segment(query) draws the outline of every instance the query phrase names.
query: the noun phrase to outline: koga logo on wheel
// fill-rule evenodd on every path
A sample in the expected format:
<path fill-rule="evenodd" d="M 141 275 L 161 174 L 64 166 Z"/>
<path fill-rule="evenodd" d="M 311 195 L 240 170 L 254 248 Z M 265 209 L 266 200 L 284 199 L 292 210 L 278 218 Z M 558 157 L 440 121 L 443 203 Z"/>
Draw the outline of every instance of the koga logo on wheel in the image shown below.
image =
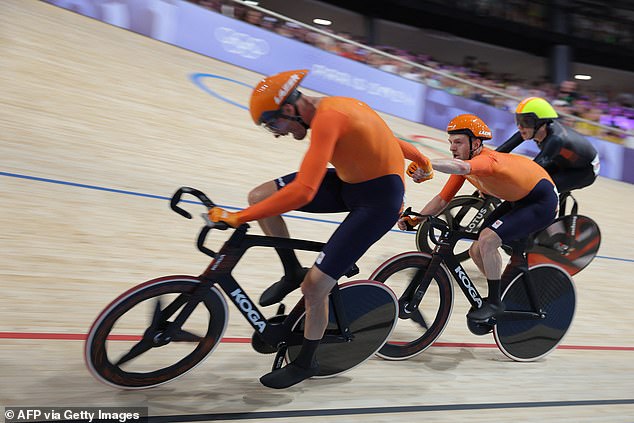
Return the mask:
<path fill-rule="evenodd" d="M 461 266 L 459 266 L 454 269 L 454 271 L 460 280 L 464 287 L 468 290 L 469 294 L 474 301 L 478 304 L 478 308 L 482 306 L 482 300 L 473 286 L 471 281 Z"/>
<path fill-rule="evenodd" d="M 250 321 L 258 328 L 258 332 L 262 333 L 266 326 L 258 312 L 254 310 L 254 306 L 244 294 L 241 289 L 238 288 L 230 294 L 234 301 L 244 313 L 246 313 Z"/>

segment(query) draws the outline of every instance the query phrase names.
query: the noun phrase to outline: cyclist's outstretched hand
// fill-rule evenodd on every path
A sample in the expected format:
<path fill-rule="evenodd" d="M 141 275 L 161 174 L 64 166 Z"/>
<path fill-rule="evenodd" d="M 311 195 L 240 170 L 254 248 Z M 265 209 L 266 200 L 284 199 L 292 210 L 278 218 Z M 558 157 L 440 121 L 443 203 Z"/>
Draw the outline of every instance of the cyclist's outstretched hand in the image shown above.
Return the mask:
<path fill-rule="evenodd" d="M 407 175 L 413 179 L 415 183 L 420 183 L 432 179 L 434 175 L 433 169 L 430 163 L 425 167 L 421 167 L 415 162 L 411 162 L 406 171 Z"/>
<path fill-rule="evenodd" d="M 223 209 L 219 207 L 214 207 L 209 210 L 209 219 L 213 222 L 224 222 L 231 226 L 235 228 L 239 226 L 242 223 L 239 218 L 239 212 L 230 212 Z"/>

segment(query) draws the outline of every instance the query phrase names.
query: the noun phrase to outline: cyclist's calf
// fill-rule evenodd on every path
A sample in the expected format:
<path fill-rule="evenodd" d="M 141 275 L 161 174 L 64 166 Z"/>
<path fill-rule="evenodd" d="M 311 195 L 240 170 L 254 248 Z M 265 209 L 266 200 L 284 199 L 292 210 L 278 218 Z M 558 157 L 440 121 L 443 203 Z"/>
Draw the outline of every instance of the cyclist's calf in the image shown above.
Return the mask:
<path fill-rule="evenodd" d="M 328 323 L 328 295 L 336 283 L 336 280 L 321 271 L 317 267 L 313 266 L 306 276 L 301 286 L 302 293 L 304 296 L 305 306 L 307 314 L 311 316 L 310 322 L 306 321 L 304 336 L 308 339 L 320 339 L 323 335 Z"/>
<path fill-rule="evenodd" d="M 483 269 L 487 279 L 500 279 L 502 267 L 502 260 L 498 248 L 502 245 L 502 241 L 498 235 L 494 231 L 489 228 L 484 228 L 481 232 L 478 239 L 477 246 L 479 258 L 482 264 Z"/>

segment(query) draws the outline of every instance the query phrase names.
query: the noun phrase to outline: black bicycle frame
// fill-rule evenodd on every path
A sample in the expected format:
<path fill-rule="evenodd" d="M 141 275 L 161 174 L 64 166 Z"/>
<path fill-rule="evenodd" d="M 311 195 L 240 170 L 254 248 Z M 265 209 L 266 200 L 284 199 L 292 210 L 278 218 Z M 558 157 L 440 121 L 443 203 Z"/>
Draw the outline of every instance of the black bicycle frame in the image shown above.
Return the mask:
<path fill-rule="evenodd" d="M 481 222 L 487 217 L 490 212 L 489 208 L 491 204 L 499 203 L 500 200 L 495 197 L 488 195 L 486 195 L 483 197 L 484 203 L 469 223 L 465 226 L 467 233 L 476 233 L 479 231 Z M 471 207 L 468 206 L 463 206 L 454 218 L 456 221 L 461 222 L 464 217 Z M 479 196 L 477 190 L 472 196 Z"/>
<path fill-rule="evenodd" d="M 289 332 L 292 328 L 286 326 L 289 324 L 294 323 L 297 319 L 287 319 L 280 325 L 271 325 L 238 283 L 231 273 L 245 253 L 250 247 L 259 246 L 320 252 L 325 244 L 319 242 L 245 234 L 249 225 L 243 225 L 234 231 L 232 235 L 224 244 L 207 268 L 200 276 L 200 280 L 218 285 L 234 303 L 245 318 L 260 335 L 263 340 L 275 345 L 281 334 Z M 303 310 L 300 303 L 291 311 L 290 317 Z"/>
<path fill-rule="evenodd" d="M 469 223 L 466 227 L 468 232 L 472 233 L 476 232 L 480 229 L 479 226 L 484 219 L 487 215 L 489 211 L 488 206 L 489 205 L 488 201 L 479 209 L 476 215 Z M 462 218 L 464 214 L 462 209 L 456 216 L 457 217 Z M 464 207 L 465 211 L 469 208 Z"/>
<path fill-rule="evenodd" d="M 405 304 L 405 311 L 407 315 L 417 309 L 431 281 L 443 262 L 450 270 L 453 277 L 469 302 L 473 307 L 478 308 L 482 306 L 483 300 L 475 285 L 453 253 L 454 246 L 461 239 L 477 240 L 479 234 L 475 233 L 450 230 L 446 223 L 434 217 L 430 217 L 430 235 L 435 246 L 431 256 L 431 262 L 424 273 L 419 269 L 412 282 L 404 294 L 402 298 L 411 298 L 410 302 Z M 507 284 L 520 274 L 524 276 L 522 280 L 527 291 L 533 311 L 504 311 L 503 319 L 543 318 L 543 313 L 537 301 L 537 297 L 529 276 L 524 244 L 519 242 L 513 244 L 513 252 L 510 263 L 506 266 L 501 280 Z M 439 238 L 434 234 L 434 228 L 442 233 Z M 417 289 L 412 292 L 413 286 Z"/>
<path fill-rule="evenodd" d="M 463 293 L 472 306 L 478 308 L 482 306 L 483 300 L 475 285 L 453 253 L 453 249 L 455 245 L 459 240 L 464 239 L 476 240 L 478 237 L 478 233 L 453 231 L 449 232 L 439 225 L 436 225 L 435 228 L 442 231 L 439 239 L 431 239 L 437 243 L 432 256 L 436 255 L 440 258 L 439 262 L 444 262 Z M 434 223 L 430 224 L 434 228 Z"/>
<path fill-rule="evenodd" d="M 573 242 L 576 238 L 577 221 L 578 211 L 578 204 L 576 200 L 569 191 L 561 195 L 559 203 L 559 218 L 560 218 L 566 215 L 565 211 L 569 198 L 571 199 L 572 203 L 570 214 L 571 218 L 570 225 L 567 231 L 566 244 L 569 246 L 573 245 Z"/>
<path fill-rule="evenodd" d="M 233 302 L 244 317 L 264 341 L 275 347 L 284 336 L 291 334 L 284 341 L 289 345 L 302 344 L 303 334 L 292 334 L 290 325 L 296 323 L 304 309 L 302 300 L 297 304 L 281 324 L 271 324 L 265 317 L 231 274 L 237 264 L 249 248 L 259 246 L 281 249 L 312 251 L 318 252 L 323 249 L 325 243 L 305 240 L 247 234 L 248 224 L 244 224 L 237 228 L 217 253 L 205 246 L 206 237 L 211 229 L 229 229 L 225 223 L 209 224 L 202 228 L 197 241 L 197 249 L 214 259 L 199 277 L 201 284 L 192 294 L 190 298 L 178 298 L 161 313 L 172 309 L 170 315 L 186 302 L 183 309 L 165 333 L 166 337 L 178 331 L 212 285 L 217 284 Z M 324 335 L 324 341 L 333 342 L 350 342 L 349 325 L 339 297 L 339 287 L 336 283 L 330 294 L 334 312 L 341 334 L 340 336 Z M 182 187 L 172 196 L 171 209 L 188 218 L 192 218 L 190 214 L 177 205 L 183 193 L 191 194 L 199 198 L 209 209 L 215 206 L 213 202 L 201 192 L 192 188 Z M 358 272 L 358 267 L 354 264 L 345 276 L 352 276 Z"/>

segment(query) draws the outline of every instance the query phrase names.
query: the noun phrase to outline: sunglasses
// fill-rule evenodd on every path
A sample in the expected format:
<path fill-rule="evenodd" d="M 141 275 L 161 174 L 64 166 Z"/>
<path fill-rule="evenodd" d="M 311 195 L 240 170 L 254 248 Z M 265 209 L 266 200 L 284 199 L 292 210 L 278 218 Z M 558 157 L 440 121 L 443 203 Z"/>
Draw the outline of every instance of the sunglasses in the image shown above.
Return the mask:
<path fill-rule="evenodd" d="M 516 125 L 525 128 L 534 128 L 536 127 L 539 120 L 535 115 L 531 113 L 532 114 L 517 114 L 515 115 L 515 119 Z"/>
<path fill-rule="evenodd" d="M 289 128 L 290 122 L 288 119 L 284 119 L 282 114 L 278 111 L 274 112 L 266 112 L 262 114 L 261 125 L 276 136 L 287 133 Z"/>
<path fill-rule="evenodd" d="M 262 126 L 275 135 L 279 135 L 284 134 L 288 132 L 290 122 L 286 119 L 280 118 L 275 118 L 270 120 L 269 120 L 262 123 Z"/>

